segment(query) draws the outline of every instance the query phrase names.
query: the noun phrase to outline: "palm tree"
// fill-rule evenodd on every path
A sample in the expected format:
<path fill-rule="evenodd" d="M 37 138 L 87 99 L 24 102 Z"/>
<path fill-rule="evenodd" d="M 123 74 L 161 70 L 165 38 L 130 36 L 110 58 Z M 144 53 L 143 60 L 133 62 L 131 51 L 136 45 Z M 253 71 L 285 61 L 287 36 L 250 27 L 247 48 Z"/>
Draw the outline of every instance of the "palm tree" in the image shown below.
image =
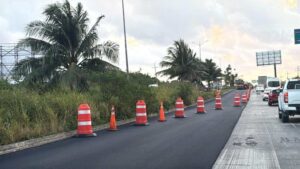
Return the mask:
<path fill-rule="evenodd" d="M 84 10 L 82 4 L 78 3 L 74 9 L 70 4 L 68 0 L 63 3 L 49 4 L 43 13 L 47 18 L 43 21 L 32 21 L 26 28 L 26 32 L 28 37 L 20 41 L 18 45 L 24 47 L 30 47 L 33 53 L 41 55 L 41 57 L 33 57 L 25 59 L 16 64 L 13 70 L 15 77 L 30 81 L 34 83 L 39 82 L 49 82 L 60 77 L 68 76 L 71 83 L 71 87 L 82 80 L 80 73 L 81 70 L 99 67 L 115 69 L 116 67 L 102 60 L 103 56 L 115 63 L 118 61 L 118 57 L 119 45 L 111 41 L 105 42 L 101 44 L 97 44 L 99 38 L 97 32 L 97 28 L 100 22 L 104 17 L 103 15 L 98 17 L 96 21 L 90 29 L 88 25 L 89 20 L 87 11 Z"/>
<path fill-rule="evenodd" d="M 211 59 L 205 59 L 204 66 L 205 66 L 205 70 L 204 71 L 206 72 L 204 76 L 204 80 L 206 80 L 209 90 L 211 87 L 211 82 L 217 81 L 219 76 L 220 78 L 222 75 L 222 71 L 221 69 L 217 67 L 216 63 Z"/>
<path fill-rule="evenodd" d="M 183 40 L 179 40 L 174 42 L 173 47 L 169 47 L 168 50 L 168 55 L 164 57 L 164 60 L 160 62 L 160 66 L 163 67 L 167 67 L 167 68 L 157 73 L 167 76 L 171 79 L 176 78 L 181 81 L 188 81 L 192 82 L 201 81 L 201 75 L 203 72 L 203 66 L 202 62 L 198 59 L 197 60 L 196 55 Z"/>
<path fill-rule="evenodd" d="M 226 68 L 224 72 L 224 77 L 225 85 L 230 85 L 232 76 L 232 69 L 230 63 Z"/>

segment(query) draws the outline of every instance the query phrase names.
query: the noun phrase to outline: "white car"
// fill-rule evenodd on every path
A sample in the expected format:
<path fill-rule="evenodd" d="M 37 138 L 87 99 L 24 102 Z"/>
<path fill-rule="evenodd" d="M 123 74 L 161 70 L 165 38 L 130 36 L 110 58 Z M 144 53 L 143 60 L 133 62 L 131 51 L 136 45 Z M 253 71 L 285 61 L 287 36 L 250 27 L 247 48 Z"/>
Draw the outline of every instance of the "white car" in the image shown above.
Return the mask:
<path fill-rule="evenodd" d="M 300 79 L 289 79 L 285 84 L 283 88 L 283 90 L 280 94 L 278 98 L 278 109 L 279 117 L 284 123 L 289 121 L 289 116 L 293 116 L 297 114 L 299 114 L 300 116 Z"/>
<path fill-rule="evenodd" d="M 271 90 L 271 89 L 266 88 L 264 91 L 263 96 L 263 101 L 268 101 L 269 94 Z"/>

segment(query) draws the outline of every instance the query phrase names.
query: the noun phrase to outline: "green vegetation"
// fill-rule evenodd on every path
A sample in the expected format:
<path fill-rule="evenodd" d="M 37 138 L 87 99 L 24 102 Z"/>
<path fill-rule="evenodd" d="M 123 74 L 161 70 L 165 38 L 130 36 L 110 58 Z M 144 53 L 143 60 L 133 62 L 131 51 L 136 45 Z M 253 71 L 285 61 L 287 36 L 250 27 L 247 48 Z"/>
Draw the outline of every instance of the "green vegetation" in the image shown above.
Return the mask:
<path fill-rule="evenodd" d="M 165 76 L 169 76 L 169 78 L 176 78 L 180 81 L 187 81 L 195 84 L 199 84 L 200 86 L 204 87 L 202 81 L 206 81 L 208 89 L 211 89 L 212 83 L 218 81 L 218 78 L 222 78 L 222 69 L 218 68 L 215 62 L 211 59 L 206 59 L 204 62 L 197 58 L 196 59 L 196 55 L 184 41 L 185 40 L 180 40 L 174 42 L 173 46 L 168 48 L 168 55 L 164 57 L 164 60 L 160 64 L 161 66 L 167 68 L 157 73 Z"/>
<path fill-rule="evenodd" d="M 234 85 L 235 81 L 238 76 L 238 74 L 233 74 L 231 65 L 229 64 L 224 72 L 224 77 L 225 85 L 232 87 L 234 87 Z"/>

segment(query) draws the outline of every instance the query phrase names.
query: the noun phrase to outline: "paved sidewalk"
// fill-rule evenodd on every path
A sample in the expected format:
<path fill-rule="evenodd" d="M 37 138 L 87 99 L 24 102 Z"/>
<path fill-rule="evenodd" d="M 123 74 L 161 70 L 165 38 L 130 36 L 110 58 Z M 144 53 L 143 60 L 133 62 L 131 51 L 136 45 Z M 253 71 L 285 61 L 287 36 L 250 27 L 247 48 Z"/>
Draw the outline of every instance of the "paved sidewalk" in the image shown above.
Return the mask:
<path fill-rule="evenodd" d="M 250 101 L 244 110 L 231 136 L 214 165 L 213 169 L 281 169 L 300 169 L 300 116 L 291 117 L 290 123 L 282 123 L 278 118 L 278 113 L 277 106 L 268 107 L 266 102 L 262 102 L 262 96 L 253 93 Z"/>

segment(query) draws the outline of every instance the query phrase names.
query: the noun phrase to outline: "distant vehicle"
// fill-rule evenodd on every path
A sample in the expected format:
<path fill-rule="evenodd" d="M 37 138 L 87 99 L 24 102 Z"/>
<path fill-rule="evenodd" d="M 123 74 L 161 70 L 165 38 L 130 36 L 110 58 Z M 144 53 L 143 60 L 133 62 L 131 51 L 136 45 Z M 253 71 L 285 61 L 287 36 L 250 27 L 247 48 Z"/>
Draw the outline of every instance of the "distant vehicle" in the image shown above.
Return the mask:
<path fill-rule="evenodd" d="M 235 80 L 235 88 L 238 90 L 243 90 L 247 88 L 245 87 L 247 87 L 245 83 L 242 79 L 239 79 Z"/>
<path fill-rule="evenodd" d="M 268 101 L 270 91 L 272 90 L 270 89 L 268 89 L 266 88 L 263 93 L 263 99 L 261 100 L 266 101 Z"/>
<path fill-rule="evenodd" d="M 278 103 L 278 97 L 280 93 L 281 91 L 282 93 L 282 89 L 274 89 L 269 92 L 268 101 L 268 105 L 271 106 L 275 103 Z"/>
<path fill-rule="evenodd" d="M 280 88 L 281 85 L 280 82 L 279 78 L 272 77 L 268 77 L 267 79 L 266 88 L 271 89 L 276 89 Z"/>
<path fill-rule="evenodd" d="M 256 86 L 256 92 L 264 92 L 264 85 L 262 84 L 260 84 Z"/>
<path fill-rule="evenodd" d="M 282 118 L 282 122 L 288 122 L 289 120 L 289 116 L 293 116 L 297 114 L 299 115 L 300 113 L 300 79 L 290 79 L 288 80 L 287 80 L 283 88 L 283 90 L 280 94 L 278 100 L 278 107 L 279 113 L 278 111 L 279 117 L 281 120 Z"/>
<path fill-rule="evenodd" d="M 265 76 L 258 76 L 257 84 L 260 85 L 261 85 L 265 88 L 264 89 L 266 88 L 267 78 L 269 77 Z"/>
<path fill-rule="evenodd" d="M 267 79 L 263 97 L 263 101 L 267 101 L 269 97 L 269 93 L 273 90 L 275 89 L 279 89 L 281 87 L 280 84 L 280 80 L 277 78 L 271 77 L 267 77 Z"/>

